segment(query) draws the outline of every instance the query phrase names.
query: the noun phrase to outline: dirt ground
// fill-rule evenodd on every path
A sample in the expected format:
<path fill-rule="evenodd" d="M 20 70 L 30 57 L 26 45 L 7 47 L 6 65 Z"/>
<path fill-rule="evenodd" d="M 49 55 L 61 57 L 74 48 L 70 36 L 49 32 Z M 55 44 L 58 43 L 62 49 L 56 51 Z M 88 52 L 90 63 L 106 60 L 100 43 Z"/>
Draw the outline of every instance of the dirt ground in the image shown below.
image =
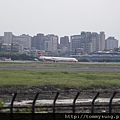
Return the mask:
<path fill-rule="evenodd" d="M 62 88 L 57 86 L 53 86 L 47 85 L 45 86 L 40 86 L 26 87 L 20 86 L 22 87 L 18 86 L 14 87 L 8 86 L 4 87 L 0 87 L 0 97 L 2 97 L 4 95 L 17 93 L 23 95 L 21 94 L 26 94 L 30 100 L 32 98 L 33 100 L 33 95 L 37 94 L 35 93 L 40 93 L 40 97 L 41 95 L 44 100 L 44 98 L 49 99 L 53 97 L 54 97 L 54 94 L 55 96 L 57 92 L 59 92 L 59 96 L 63 97 L 64 98 L 69 98 L 74 99 L 74 98 L 78 92 L 80 92 L 79 97 L 84 98 L 94 98 L 94 97 L 98 92 L 100 93 L 99 96 L 101 97 L 105 97 L 110 98 L 113 94 L 115 90 L 117 92 L 116 96 L 117 98 L 120 97 L 119 92 L 120 92 L 120 88 L 105 88 L 97 89 L 93 88 L 89 89 L 73 88 L 70 88 L 66 87 Z M 24 97 L 22 96 L 20 97 L 24 99 Z"/>

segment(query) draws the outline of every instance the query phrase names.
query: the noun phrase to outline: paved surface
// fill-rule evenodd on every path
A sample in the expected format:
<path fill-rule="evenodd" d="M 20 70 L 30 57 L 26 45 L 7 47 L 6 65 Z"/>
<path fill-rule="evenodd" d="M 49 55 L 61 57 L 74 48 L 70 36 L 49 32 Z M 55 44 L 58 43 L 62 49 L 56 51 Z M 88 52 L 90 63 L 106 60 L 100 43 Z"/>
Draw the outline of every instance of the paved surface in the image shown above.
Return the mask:
<path fill-rule="evenodd" d="M 109 68 L 105 67 L 107 68 L 103 67 L 105 68 L 91 68 L 87 67 L 81 68 L 41 68 L 27 67 L 10 67 L 4 66 L 6 67 L 2 66 L 2 68 L 0 65 L 0 70 L 52 70 L 57 71 L 55 70 L 60 71 L 92 71 L 105 72 L 120 72 L 120 68 L 112 68 L 114 67 Z"/>
<path fill-rule="evenodd" d="M 120 67 L 108 67 L 110 68 L 106 67 L 89 67 L 77 68 L 79 67 L 75 68 L 59 68 L 55 67 L 57 68 L 53 67 L 55 68 L 50 67 L 46 68 L 47 67 L 43 68 L 29 67 L 30 66 L 25 67 L 21 66 L 22 67 L 18 66 L 20 67 L 16 66 L 0 66 L 0 70 L 53 70 L 57 71 L 55 70 L 60 71 L 91 71 L 106 72 L 120 72 Z M 114 62 L 113 63 L 109 62 L 105 62 L 107 63 L 103 62 L 78 62 L 81 64 L 89 64 L 87 65 L 92 64 L 108 64 L 106 65 L 113 64 L 120 64 L 120 63 L 116 62 L 118 63 Z M 20 63 L 34 63 L 35 62 L 36 64 L 36 61 L 0 61 L 1 62 L 12 62 L 17 63 L 15 62 Z"/>

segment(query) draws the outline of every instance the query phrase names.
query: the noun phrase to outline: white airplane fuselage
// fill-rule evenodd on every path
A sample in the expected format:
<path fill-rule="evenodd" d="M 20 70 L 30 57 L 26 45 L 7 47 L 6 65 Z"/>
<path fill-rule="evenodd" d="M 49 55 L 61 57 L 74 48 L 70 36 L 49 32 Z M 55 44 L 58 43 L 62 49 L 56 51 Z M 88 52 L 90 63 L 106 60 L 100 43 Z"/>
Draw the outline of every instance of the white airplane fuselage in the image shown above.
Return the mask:
<path fill-rule="evenodd" d="M 52 57 L 44 56 L 40 56 L 39 59 L 44 61 L 48 61 L 59 62 L 77 62 L 79 61 L 75 58 L 61 57 Z"/>

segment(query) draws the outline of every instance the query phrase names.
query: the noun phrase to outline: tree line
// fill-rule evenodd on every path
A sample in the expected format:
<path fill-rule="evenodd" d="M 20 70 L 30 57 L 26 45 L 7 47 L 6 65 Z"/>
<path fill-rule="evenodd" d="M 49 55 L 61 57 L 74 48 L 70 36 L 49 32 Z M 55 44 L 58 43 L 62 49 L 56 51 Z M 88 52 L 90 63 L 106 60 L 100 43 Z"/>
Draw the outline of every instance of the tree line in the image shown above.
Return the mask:
<path fill-rule="evenodd" d="M 7 58 L 11 58 L 11 60 L 34 60 L 34 56 L 25 54 L 14 53 L 10 52 L 12 53 L 8 52 L 0 52 L 0 58 L 4 58 L 3 57 Z"/>

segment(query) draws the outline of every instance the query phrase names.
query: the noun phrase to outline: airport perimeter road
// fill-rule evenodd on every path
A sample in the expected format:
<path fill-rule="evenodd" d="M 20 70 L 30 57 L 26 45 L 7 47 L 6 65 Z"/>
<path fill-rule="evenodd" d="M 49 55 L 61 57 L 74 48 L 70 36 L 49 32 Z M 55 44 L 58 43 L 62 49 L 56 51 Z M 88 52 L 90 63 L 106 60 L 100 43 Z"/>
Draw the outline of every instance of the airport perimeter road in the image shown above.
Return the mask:
<path fill-rule="evenodd" d="M 42 68 L 28 67 L 12 67 L 4 66 L 0 66 L 0 70 L 50 70 L 57 71 L 55 70 L 60 71 L 91 71 L 106 72 L 120 72 L 120 68 L 113 68 L 115 67 L 108 68 L 106 67 L 102 68 L 104 67 L 100 68 L 93 68 L 89 67 L 79 68 Z"/>

